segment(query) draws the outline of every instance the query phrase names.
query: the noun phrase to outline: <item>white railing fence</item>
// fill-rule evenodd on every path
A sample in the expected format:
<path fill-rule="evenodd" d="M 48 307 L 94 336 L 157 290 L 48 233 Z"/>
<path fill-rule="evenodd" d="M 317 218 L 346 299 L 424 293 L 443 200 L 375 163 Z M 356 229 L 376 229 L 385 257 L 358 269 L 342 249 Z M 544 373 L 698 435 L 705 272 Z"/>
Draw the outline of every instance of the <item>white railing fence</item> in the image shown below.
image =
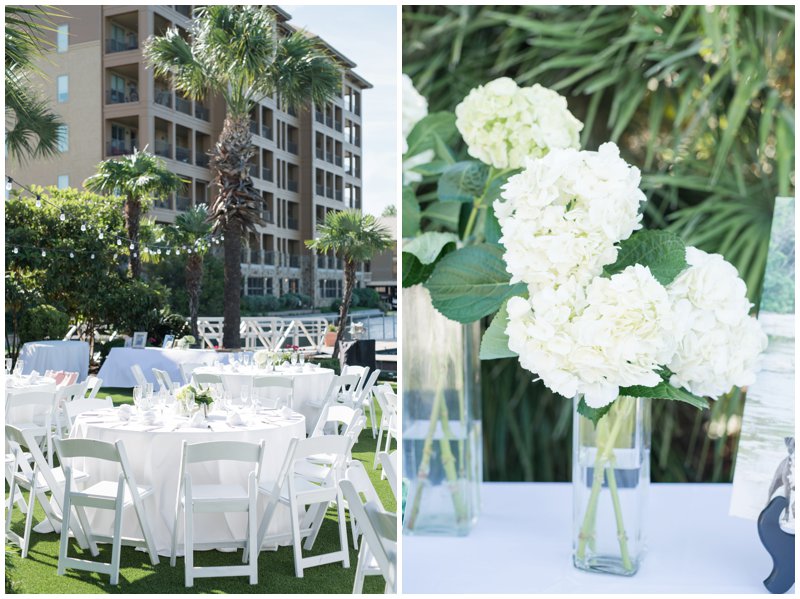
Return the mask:
<path fill-rule="evenodd" d="M 273 317 L 242 317 L 240 325 L 240 334 L 243 348 L 250 350 L 267 349 L 272 350 L 283 347 L 287 344 L 295 345 L 301 348 L 319 350 L 324 346 L 324 338 L 328 323 L 327 319 L 321 317 L 301 318 L 289 320 Z M 203 317 L 198 319 L 198 325 L 199 341 L 207 348 L 222 347 L 223 317 Z"/>

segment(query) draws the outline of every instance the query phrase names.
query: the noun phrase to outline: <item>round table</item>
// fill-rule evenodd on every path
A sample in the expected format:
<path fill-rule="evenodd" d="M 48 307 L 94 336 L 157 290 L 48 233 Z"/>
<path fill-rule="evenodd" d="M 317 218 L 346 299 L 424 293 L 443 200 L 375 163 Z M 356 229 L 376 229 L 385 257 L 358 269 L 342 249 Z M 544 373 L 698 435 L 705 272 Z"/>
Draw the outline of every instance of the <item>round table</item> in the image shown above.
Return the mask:
<path fill-rule="evenodd" d="M 55 379 L 50 377 L 39 376 L 34 379 L 30 375 L 19 376 L 14 375 L 5 377 L 5 390 L 6 396 L 11 394 L 32 392 L 39 391 L 54 392 L 57 387 Z"/>
<path fill-rule="evenodd" d="M 171 416 L 166 411 L 164 417 L 149 425 L 142 422 L 135 416 L 129 422 L 121 421 L 118 408 L 79 414 L 71 430 L 70 437 L 94 439 L 110 442 L 121 440 L 138 485 L 151 487 L 154 493 L 143 501 L 158 554 L 169 555 L 177 494 L 182 442 L 200 442 L 228 440 L 255 442 L 266 441 L 261 482 L 275 481 L 293 438 L 305 438 L 305 417 L 291 410 L 287 415 L 276 410 L 263 410 L 256 414 L 243 413 L 244 426 L 231 426 L 226 423 L 225 414 L 212 412 L 203 428 L 189 426 L 188 419 Z M 219 514 L 211 513 L 197 516 L 195 527 L 195 543 L 225 542 L 244 538 L 246 529 L 246 513 Z M 224 461 L 194 464 L 191 471 L 193 482 L 198 484 L 213 483 L 246 485 L 251 466 Z M 116 480 L 119 474 L 118 465 L 94 459 L 75 460 L 74 466 L 90 475 L 89 484 L 98 480 Z M 113 512 L 108 510 L 87 510 L 92 530 L 99 534 L 110 534 L 113 529 Z M 289 534 L 291 529 L 288 509 L 280 505 L 272 519 L 268 534 Z M 141 533 L 134 513 L 130 507 L 125 513 L 122 536 L 141 538 Z M 261 496 L 258 505 L 260 515 L 266 507 L 266 496 Z M 183 522 L 179 526 L 179 551 L 183 541 Z"/>
<path fill-rule="evenodd" d="M 23 374 L 28 374 L 34 371 L 43 374 L 49 370 L 73 372 L 78 372 L 77 383 L 85 380 L 88 374 L 89 358 L 89 343 L 81 341 L 72 341 L 50 340 L 26 342 L 21 348 L 18 359 L 22 361 L 24 365 Z"/>
<path fill-rule="evenodd" d="M 280 367 L 276 370 L 269 371 L 253 367 L 212 366 L 198 368 L 193 372 L 220 375 L 227 394 L 235 399 L 239 398 L 242 385 L 252 385 L 253 378 L 259 376 L 280 376 L 293 378 L 292 409 L 304 415 L 306 419 L 307 434 L 311 434 L 321 413 L 324 403 L 325 395 L 335 375 L 332 369 L 316 367 L 305 365 L 304 367 L 294 366 Z"/>

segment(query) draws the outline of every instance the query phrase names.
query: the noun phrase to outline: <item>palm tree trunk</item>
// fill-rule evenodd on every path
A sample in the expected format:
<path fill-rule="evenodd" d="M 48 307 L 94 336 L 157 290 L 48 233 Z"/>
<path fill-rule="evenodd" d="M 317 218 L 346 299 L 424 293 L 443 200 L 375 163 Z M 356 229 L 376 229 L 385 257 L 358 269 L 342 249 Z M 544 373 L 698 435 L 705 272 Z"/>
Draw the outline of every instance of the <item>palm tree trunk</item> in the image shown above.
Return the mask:
<path fill-rule="evenodd" d="M 185 277 L 189 302 L 189 310 L 191 334 L 197 339 L 199 338 L 197 325 L 197 321 L 199 309 L 199 299 L 202 286 L 203 264 L 203 258 L 201 254 L 193 253 L 188 256 L 185 271 Z"/>
<path fill-rule="evenodd" d="M 138 279 L 141 275 L 141 261 L 139 255 L 139 230 L 141 210 L 141 204 L 140 200 L 129 196 L 124 205 L 124 210 L 125 224 L 129 241 L 133 244 L 134 248 L 129 251 L 130 258 L 129 263 L 129 271 L 133 279 Z"/>
<path fill-rule="evenodd" d="M 350 304 L 352 299 L 352 294 L 356 281 L 356 267 L 355 263 L 349 259 L 345 261 L 345 277 L 344 294 L 340 308 L 339 323 L 336 341 L 334 347 L 332 357 L 337 358 L 344 333 Z"/>
<path fill-rule="evenodd" d="M 224 304 L 223 313 L 224 318 L 223 329 L 223 347 L 229 349 L 238 349 L 241 345 L 240 334 L 239 330 L 241 317 L 240 311 L 241 277 L 241 240 L 242 234 L 240 225 L 235 221 L 228 221 L 224 229 L 224 287 L 223 300 Z"/>

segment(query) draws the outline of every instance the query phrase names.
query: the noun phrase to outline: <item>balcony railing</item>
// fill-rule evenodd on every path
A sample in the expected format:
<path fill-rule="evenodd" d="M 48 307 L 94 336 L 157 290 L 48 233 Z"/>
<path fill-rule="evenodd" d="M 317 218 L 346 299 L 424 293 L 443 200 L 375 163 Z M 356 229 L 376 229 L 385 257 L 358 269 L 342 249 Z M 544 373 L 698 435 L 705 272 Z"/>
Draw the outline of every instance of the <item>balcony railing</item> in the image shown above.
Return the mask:
<path fill-rule="evenodd" d="M 155 154 L 163 157 L 172 158 L 172 146 L 168 142 L 162 141 L 155 141 L 154 148 L 154 152 Z"/>
<path fill-rule="evenodd" d="M 288 143 L 287 141 L 287 151 L 290 153 L 297 155 L 298 153 L 298 144 L 294 142 L 289 141 Z"/>
<path fill-rule="evenodd" d="M 254 164 L 250 164 L 248 168 L 249 173 L 251 177 L 258 177 L 259 173 L 259 169 L 258 165 Z"/>
<path fill-rule="evenodd" d="M 294 180 L 288 180 L 287 183 L 287 188 L 289 191 L 296 192 L 298 191 L 298 181 Z"/>
<path fill-rule="evenodd" d="M 334 191 L 333 189 L 329 187 L 330 188 L 326 188 L 325 192 L 327 192 L 325 194 L 327 197 L 332 199 L 334 196 Z"/>
<path fill-rule="evenodd" d="M 343 160 L 342 156 L 338 155 L 336 155 L 334 161 L 337 166 L 342 167 L 343 165 Z"/>
<path fill-rule="evenodd" d="M 289 267 L 294 268 L 300 268 L 301 258 L 301 256 L 299 255 L 290 254 L 288 257 L 289 259 L 288 263 Z"/>
<path fill-rule="evenodd" d="M 254 121 L 250 121 L 249 125 L 249 129 L 251 133 L 255 134 L 259 134 L 259 130 L 258 123 Z"/>
<path fill-rule="evenodd" d="M 263 168 L 262 171 L 262 179 L 266 181 L 270 181 L 270 183 L 273 179 L 272 169 L 270 168 Z"/>
<path fill-rule="evenodd" d="M 107 90 L 106 103 L 109 104 L 116 104 L 121 103 L 138 102 L 139 100 L 138 90 L 134 89 L 127 94 L 123 92 L 115 90 Z"/>
<path fill-rule="evenodd" d="M 195 113 L 195 117 L 202 120 L 206 121 L 210 121 L 210 112 L 208 108 L 200 104 L 196 103 L 194 111 Z"/>
<path fill-rule="evenodd" d="M 326 152 L 326 161 L 332 163 L 333 163 L 333 153 L 331 152 Z"/>
<path fill-rule="evenodd" d="M 360 136 L 355 136 L 352 143 L 355 145 L 360 147 L 361 143 Z"/>
<path fill-rule="evenodd" d="M 132 140 L 130 143 L 123 140 L 113 140 L 107 143 L 106 148 L 106 155 L 111 156 L 118 156 L 130 154 L 133 152 L 133 148 L 136 144 L 136 140 Z"/>
<path fill-rule="evenodd" d="M 162 105 L 172 109 L 172 95 L 171 91 L 167 89 L 163 89 L 155 88 L 154 93 L 154 100 L 156 104 Z"/>
<path fill-rule="evenodd" d="M 334 120 L 332 116 L 328 115 L 327 114 L 325 121 L 325 122 L 327 126 L 332 128 L 334 123 Z"/>
<path fill-rule="evenodd" d="M 327 268 L 327 264 L 326 256 L 317 256 L 317 267 L 320 268 Z"/>
<path fill-rule="evenodd" d="M 343 131 L 343 126 L 341 121 L 336 121 L 335 123 L 335 127 L 336 131 L 341 132 Z"/>
<path fill-rule="evenodd" d="M 294 230 L 298 230 L 299 228 L 299 220 L 296 218 L 288 217 L 287 222 L 288 228 Z"/>
<path fill-rule="evenodd" d="M 191 159 L 191 152 L 190 148 L 180 146 L 176 145 L 175 155 L 175 159 L 185 163 L 189 163 Z"/>
<path fill-rule="evenodd" d="M 172 209 L 171 199 L 168 197 L 165 198 L 161 198 L 154 201 L 154 207 L 164 209 Z"/>
<path fill-rule="evenodd" d="M 323 185 L 316 184 L 316 195 L 323 196 L 324 196 L 324 192 L 325 190 Z"/>
<path fill-rule="evenodd" d="M 138 40 L 132 33 L 127 40 L 106 39 L 106 53 L 113 53 L 133 50 L 138 48 Z"/>
<path fill-rule="evenodd" d="M 315 118 L 317 122 L 322 123 L 324 124 L 325 120 L 324 114 L 321 111 L 317 110 L 315 112 Z"/>
<path fill-rule="evenodd" d="M 181 211 L 188 211 L 191 207 L 192 201 L 190 197 L 186 196 L 177 196 L 176 201 L 176 210 Z"/>
<path fill-rule="evenodd" d="M 198 166 L 206 168 L 208 167 L 210 158 L 205 152 L 198 152 L 196 156 L 195 163 Z"/>
<path fill-rule="evenodd" d="M 269 139 L 273 139 L 272 127 L 266 126 L 262 126 L 261 133 L 262 137 Z"/>
<path fill-rule="evenodd" d="M 175 100 L 176 110 L 185 114 L 190 115 L 192 114 L 192 106 L 191 101 L 187 99 L 180 96 L 176 96 Z"/>
<path fill-rule="evenodd" d="M 261 262 L 261 258 L 260 251 L 257 249 L 251 249 L 250 252 L 250 263 L 253 264 L 260 264 Z"/>
<path fill-rule="evenodd" d="M 335 199 L 340 202 L 343 201 L 343 194 L 342 190 L 336 190 L 335 193 Z"/>

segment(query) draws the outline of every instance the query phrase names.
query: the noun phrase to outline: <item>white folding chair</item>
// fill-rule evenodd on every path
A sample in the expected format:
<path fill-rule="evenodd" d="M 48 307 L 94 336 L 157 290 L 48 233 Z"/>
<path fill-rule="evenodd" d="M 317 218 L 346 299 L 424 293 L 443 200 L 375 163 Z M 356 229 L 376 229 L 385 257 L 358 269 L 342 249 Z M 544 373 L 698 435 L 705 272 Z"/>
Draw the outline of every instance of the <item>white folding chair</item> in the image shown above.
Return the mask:
<path fill-rule="evenodd" d="M 361 432 L 366 425 L 366 420 L 360 410 L 356 410 L 352 418 L 345 425 L 340 434 L 348 439 L 344 462 L 339 462 L 337 454 L 315 454 L 310 456 L 304 461 L 297 464 L 295 473 L 312 482 L 320 483 L 328 478 L 330 469 L 338 464 L 343 468 L 349 465 L 352 459 L 351 452 Z M 342 423 L 334 417 L 331 421 L 338 426 Z M 339 478 L 344 477 L 344 469 L 340 473 Z M 345 406 L 334 406 L 340 408 L 345 408 Z"/>
<path fill-rule="evenodd" d="M 24 430 L 7 423 L 5 427 L 6 451 L 14 458 L 9 482 L 10 492 L 8 499 L 5 528 L 6 538 L 20 546 L 22 551 L 21 556 L 25 558 L 28 552 L 36 502 L 40 502 L 46 518 L 53 530 L 58 531 L 62 524 L 61 514 L 54 511 L 48 498 L 44 493 L 51 492 L 57 509 L 63 509 L 63 490 L 65 475 L 61 467 L 51 469 L 38 446 L 31 430 Z M 13 507 L 17 490 L 29 490 L 29 497 L 23 536 L 11 531 L 11 524 L 13 517 Z M 76 483 L 85 481 L 89 478 L 88 474 L 77 470 L 72 473 Z M 86 541 L 82 529 L 77 528 L 73 531 L 81 546 L 86 548 Z M 33 459 L 34 466 L 32 470 L 28 459 Z"/>
<path fill-rule="evenodd" d="M 365 413 L 369 412 L 373 438 L 377 436 L 378 425 L 376 420 L 377 412 L 375 409 L 375 401 L 373 395 L 373 388 L 381 372 L 381 369 L 375 369 L 369 376 L 366 382 L 358 393 L 355 404 L 362 409 Z"/>
<path fill-rule="evenodd" d="M 136 382 L 136 386 L 145 387 L 148 383 L 148 382 L 141 367 L 137 364 L 131 364 L 130 368 Z"/>
<path fill-rule="evenodd" d="M 250 584 L 257 584 L 257 562 L 258 548 L 255 543 L 257 528 L 257 482 L 260 478 L 264 449 L 264 440 L 259 444 L 235 441 L 220 441 L 191 444 L 183 441 L 182 457 L 172 536 L 170 564 L 176 566 L 178 528 L 181 509 L 184 513 L 184 544 L 185 586 L 192 587 L 195 577 L 249 576 Z M 198 545 L 194 543 L 194 513 L 206 513 L 211 512 L 246 512 L 249 519 L 246 540 Z M 192 464 L 211 461 L 230 461 L 252 463 L 254 468 L 249 474 L 246 484 L 193 484 L 190 469 Z M 208 567 L 194 567 L 193 554 L 195 547 L 208 548 L 233 547 L 244 547 L 243 565 Z"/>
<path fill-rule="evenodd" d="M 344 568 L 349 568 L 349 554 L 347 546 L 347 530 L 343 503 L 338 483 L 347 447 L 348 440 L 345 436 L 332 435 L 292 440 L 282 467 L 276 480 L 272 482 L 262 482 L 258 489 L 269 497 L 259 529 L 257 548 L 261 548 L 267 537 L 266 533 L 275 510 L 279 504 L 288 505 L 292 524 L 292 539 L 296 577 L 302 577 L 305 568 L 341 561 Z M 337 504 L 340 549 L 336 551 L 310 557 L 302 557 L 302 547 L 311 551 L 324 518 L 319 518 L 320 511 L 323 513 L 331 501 Z M 310 455 L 331 454 L 337 457 L 329 472 L 328 477 L 319 484 L 312 483 L 296 473 L 297 465 L 303 463 Z M 281 541 L 286 535 L 280 535 Z M 305 542 L 301 547 L 303 537 Z"/>
<path fill-rule="evenodd" d="M 75 483 L 73 468 L 68 465 L 64 466 L 65 479 L 64 502 L 64 526 L 62 526 L 57 573 L 62 576 L 67 568 L 108 574 L 112 585 L 118 584 L 121 549 L 122 544 L 146 548 L 152 565 L 158 565 L 159 560 L 142 499 L 154 493 L 150 487 L 138 486 L 128 462 L 123 442 L 119 441 L 113 444 L 92 439 L 56 439 L 55 442 L 60 461 L 64 463 L 77 458 L 99 459 L 119 464 L 120 472 L 117 481 L 99 481 L 80 491 L 73 489 Z M 68 529 L 70 523 L 72 506 L 74 507 L 82 529 L 86 535 L 93 556 L 98 554 L 96 543 L 112 543 L 111 562 L 107 563 L 68 557 L 69 536 Z M 114 510 L 114 529 L 111 537 L 92 533 L 85 511 L 85 507 Z M 134 509 L 143 537 L 142 539 L 122 538 L 124 510 L 130 507 Z"/>
<path fill-rule="evenodd" d="M 253 376 L 252 383 L 252 393 L 262 407 L 273 408 L 278 408 L 284 406 L 293 407 L 294 400 L 293 396 L 294 382 L 292 377 L 288 377 L 276 375 Z"/>
<path fill-rule="evenodd" d="M 384 452 L 379 452 L 378 455 L 379 460 L 382 466 L 382 476 L 385 476 L 389 482 L 392 492 L 396 499 L 398 498 L 397 491 L 397 452 L 396 450 L 390 453 Z"/>
<path fill-rule="evenodd" d="M 69 427 L 69 420 L 66 413 L 66 405 L 76 400 L 85 398 L 88 381 L 82 383 L 78 383 L 61 387 L 56 390 L 56 406 L 53 417 L 56 437 L 64 437 L 68 433 Z"/>
<path fill-rule="evenodd" d="M 361 411 L 345 405 L 332 404 L 334 405 L 326 405 L 321 412 L 314 429 L 310 436 L 313 437 L 324 435 L 326 430 L 333 429 L 333 434 L 342 434 L 344 428 L 348 427 L 361 412 Z"/>
<path fill-rule="evenodd" d="M 380 504 L 380 499 L 362 463 L 356 460 L 353 460 L 348 463 L 344 476 L 340 478 L 351 481 L 359 494 L 363 494 L 367 502 L 374 501 Z M 358 538 L 361 533 L 358 528 L 358 524 L 355 519 L 351 517 L 350 522 L 354 549 L 359 549 Z"/>
<path fill-rule="evenodd" d="M 355 519 L 364 535 L 364 541 L 360 548 L 353 593 L 359 595 L 362 591 L 364 576 L 379 571 L 386 581 L 385 593 L 396 593 L 397 564 L 397 515 L 381 509 L 380 503 L 369 501 L 363 506 L 358 492 L 350 480 L 344 480 L 339 483 L 343 496 L 347 500 L 351 518 Z"/>
<path fill-rule="evenodd" d="M 191 376 L 192 385 L 196 387 L 202 385 L 204 386 L 214 384 L 223 384 L 223 380 L 221 376 L 217 374 L 211 373 L 205 373 L 193 372 Z"/>
<path fill-rule="evenodd" d="M 95 398 L 77 399 L 67 403 L 65 407 L 70 431 L 76 417 L 80 414 L 85 412 L 113 408 L 113 399 L 109 396 L 104 399 Z"/>
<path fill-rule="evenodd" d="M 159 385 L 159 390 L 165 390 L 170 393 L 174 391 L 177 385 L 172 380 L 168 372 L 164 370 L 161 370 L 156 368 L 152 368 L 153 375 L 154 375 Z"/>
<path fill-rule="evenodd" d="M 369 368 L 365 366 L 353 365 L 346 365 L 340 374 L 345 375 L 354 375 L 359 377 L 359 381 L 354 390 L 354 395 L 358 395 L 363 387 L 366 380 L 369 374 Z"/>
<path fill-rule="evenodd" d="M 192 375 L 195 369 L 203 367 L 207 364 L 199 363 L 192 363 L 188 362 L 186 363 L 182 363 L 179 365 L 181 373 L 183 377 L 183 384 L 190 384 L 192 380 Z"/>
<path fill-rule="evenodd" d="M 381 409 L 381 420 L 375 455 L 373 465 L 373 469 L 377 468 L 378 460 L 378 453 L 382 451 L 388 452 L 391 445 L 391 438 L 397 438 L 396 395 L 389 385 L 382 385 L 375 390 L 375 395 Z M 386 434 L 383 449 L 381 446 L 384 434 Z"/>
<path fill-rule="evenodd" d="M 53 450 L 52 443 L 53 429 L 52 425 L 56 406 L 56 389 L 50 391 L 28 391 L 6 395 L 5 422 L 30 433 L 38 440 L 47 453 L 48 464 L 53 468 Z"/>
<path fill-rule="evenodd" d="M 102 385 L 103 380 L 98 377 L 94 376 L 88 376 L 87 379 L 87 389 L 89 393 L 88 399 L 95 399 Z"/>

